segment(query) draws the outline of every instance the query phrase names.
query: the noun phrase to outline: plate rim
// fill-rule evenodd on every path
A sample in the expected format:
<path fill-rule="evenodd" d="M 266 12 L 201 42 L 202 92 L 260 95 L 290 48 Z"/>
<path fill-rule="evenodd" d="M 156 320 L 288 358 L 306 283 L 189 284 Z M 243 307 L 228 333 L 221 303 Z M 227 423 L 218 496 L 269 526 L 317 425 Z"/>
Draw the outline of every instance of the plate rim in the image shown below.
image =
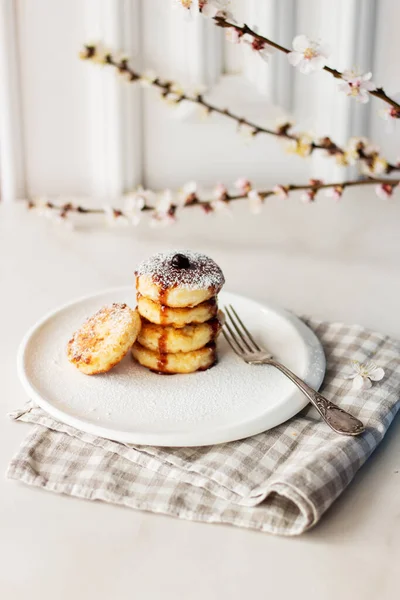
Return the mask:
<path fill-rule="evenodd" d="M 108 288 L 89 294 L 84 295 L 67 302 L 49 311 L 29 328 L 21 340 L 17 353 L 17 373 L 23 388 L 31 400 L 35 401 L 43 410 L 63 423 L 86 433 L 118 442 L 131 444 L 164 447 L 189 447 L 214 445 L 243 439 L 257 435 L 287 421 L 301 411 L 308 403 L 306 398 L 300 391 L 294 392 L 305 400 L 300 407 L 294 403 L 295 407 L 293 411 L 287 411 L 284 418 L 279 418 L 274 424 L 266 426 L 262 425 L 263 421 L 262 416 L 258 416 L 242 425 L 228 426 L 214 426 L 210 432 L 200 434 L 202 441 L 191 442 L 189 438 L 194 435 L 190 432 L 166 432 L 165 439 L 161 440 L 162 433 L 152 433 L 124 431 L 111 429 L 89 422 L 60 410 L 42 396 L 33 383 L 30 382 L 25 365 L 25 358 L 29 342 L 35 333 L 49 320 L 70 307 L 106 294 L 132 292 L 132 285 L 125 285 Z M 316 357 L 316 362 L 322 367 L 314 372 L 309 368 L 304 377 L 311 386 L 318 390 L 322 384 L 326 371 L 326 358 L 321 342 L 313 331 L 296 314 L 269 301 L 264 302 L 227 290 L 222 293 L 230 294 L 245 301 L 251 301 L 259 306 L 275 313 L 289 321 L 301 335 L 302 339 L 312 343 Z M 254 422 L 260 423 L 258 427 L 251 427 Z M 222 428 L 221 435 L 215 437 Z M 172 441 L 178 437 L 178 443 Z M 232 430 L 237 433 L 226 433 Z M 136 441 L 131 441 L 134 436 Z M 154 441 L 157 437 L 159 442 Z"/>

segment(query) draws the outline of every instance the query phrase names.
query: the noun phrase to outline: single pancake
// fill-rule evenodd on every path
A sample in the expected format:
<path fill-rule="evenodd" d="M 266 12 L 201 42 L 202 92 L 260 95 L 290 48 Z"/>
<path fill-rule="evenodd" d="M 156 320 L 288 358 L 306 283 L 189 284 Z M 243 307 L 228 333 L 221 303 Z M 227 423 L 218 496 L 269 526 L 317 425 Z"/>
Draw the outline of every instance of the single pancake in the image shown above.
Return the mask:
<path fill-rule="evenodd" d="M 191 251 L 171 251 L 157 254 L 142 262 L 135 273 L 136 279 L 136 286 L 138 293 L 162 305 L 177 308 L 192 307 L 202 303 L 216 295 L 221 289 L 225 281 L 224 276 L 219 266 L 209 257 L 203 254 Z"/>
<path fill-rule="evenodd" d="M 217 303 L 215 297 L 192 308 L 173 308 L 159 304 L 146 297 L 138 295 L 137 301 L 139 314 L 152 323 L 160 325 L 171 325 L 178 328 L 191 324 L 203 323 L 215 317 L 218 311 Z"/>
<path fill-rule="evenodd" d="M 177 328 L 173 326 L 161 326 L 142 319 L 142 327 L 137 340 L 143 347 L 156 352 L 165 353 L 190 352 L 202 348 L 217 337 L 221 328 L 221 324 L 218 317 L 204 323 L 193 325 L 187 325 L 181 328 Z"/>
<path fill-rule="evenodd" d="M 123 358 L 137 338 L 141 325 L 141 320 L 138 312 L 131 309 L 125 304 L 118 304 L 114 303 L 103 307 L 86 321 L 73 335 L 67 345 L 67 352 L 68 360 L 72 363 L 82 372 L 88 375 L 92 375 L 107 372 Z"/>
<path fill-rule="evenodd" d="M 194 351 L 185 353 L 181 352 L 175 353 L 159 353 L 145 348 L 136 342 L 132 348 L 132 355 L 140 364 L 156 372 L 169 374 L 190 373 L 201 370 L 206 370 L 215 364 L 216 360 L 216 353 L 215 344 L 212 343 L 205 347 Z"/>

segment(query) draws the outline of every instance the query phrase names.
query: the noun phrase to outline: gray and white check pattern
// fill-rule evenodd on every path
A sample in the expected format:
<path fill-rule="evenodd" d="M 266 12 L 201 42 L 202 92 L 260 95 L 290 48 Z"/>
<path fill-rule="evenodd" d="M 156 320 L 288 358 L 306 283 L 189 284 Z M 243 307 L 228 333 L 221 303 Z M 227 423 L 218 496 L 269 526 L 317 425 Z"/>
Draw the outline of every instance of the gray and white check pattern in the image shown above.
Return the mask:
<path fill-rule="evenodd" d="M 368 429 L 363 435 L 355 438 L 336 435 L 322 422 L 311 406 L 289 421 L 269 431 L 247 439 L 211 447 L 173 449 L 125 445 L 84 433 L 55 420 L 41 409 L 31 403 L 11 415 L 12 419 L 36 424 L 9 466 L 7 476 L 45 489 L 91 500 L 99 500 L 197 521 L 223 523 L 284 535 L 297 535 L 312 527 L 351 481 L 358 470 L 381 441 L 400 406 L 400 344 L 389 337 L 354 326 L 304 319 L 323 343 L 327 361 L 327 371 L 322 390 L 324 395 L 362 420 Z M 368 390 L 352 391 L 351 382 L 344 379 L 344 371 L 353 359 L 363 362 L 372 359 L 385 370 L 385 378 Z"/>

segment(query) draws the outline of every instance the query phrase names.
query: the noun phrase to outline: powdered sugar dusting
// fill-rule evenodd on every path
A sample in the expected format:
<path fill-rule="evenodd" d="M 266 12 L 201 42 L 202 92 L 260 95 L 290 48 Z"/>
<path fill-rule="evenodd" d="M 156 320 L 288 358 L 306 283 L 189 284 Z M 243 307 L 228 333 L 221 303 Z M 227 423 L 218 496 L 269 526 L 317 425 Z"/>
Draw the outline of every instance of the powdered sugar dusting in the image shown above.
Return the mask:
<path fill-rule="evenodd" d="M 68 351 L 71 358 L 78 358 L 84 360 L 86 356 L 89 356 L 100 351 L 104 351 L 104 348 L 115 343 L 115 337 L 124 335 L 127 330 L 132 327 L 132 312 L 126 303 L 112 303 L 112 304 L 104 306 L 93 315 L 87 318 L 81 326 L 74 333 L 68 344 Z M 100 336 L 100 330 L 104 327 L 113 332 L 112 338 L 105 341 Z"/>
<path fill-rule="evenodd" d="M 267 429 L 270 414 L 274 426 L 282 408 L 287 407 L 292 414 L 304 406 L 304 398 L 296 392 L 293 384 L 273 368 L 249 366 L 233 353 L 221 335 L 218 341 L 219 364 L 207 371 L 185 375 L 157 375 L 134 362 L 130 353 L 111 371 L 103 375 L 85 376 L 69 363 L 65 354 L 65 343 L 70 335 L 82 322 L 85 316 L 93 313 L 103 305 L 115 301 L 125 302 L 133 308 L 135 304 L 135 290 L 123 288 L 78 302 L 56 313 L 35 331 L 26 348 L 24 361 L 26 373 L 32 387 L 48 404 L 41 407 L 56 409 L 71 425 L 95 427 L 99 435 L 133 443 L 147 443 L 157 445 L 190 445 L 220 441 L 221 432 L 226 432 L 263 419 Z M 227 293 L 221 293 L 221 303 L 234 305 L 258 340 L 272 351 L 274 355 L 301 376 L 317 371 L 320 366 L 313 348 L 288 319 L 268 308 L 262 309 L 259 304 Z M 214 431 L 216 436 L 208 442 L 196 441 L 210 435 Z M 317 384 L 310 378 L 309 384 Z M 78 423 L 70 421 L 78 418 Z"/>
<path fill-rule="evenodd" d="M 136 274 L 150 276 L 154 282 L 166 289 L 178 286 L 189 290 L 206 289 L 212 288 L 216 294 L 220 291 L 225 282 L 223 273 L 219 266 L 209 257 L 200 253 L 188 250 L 175 250 L 156 254 L 141 263 L 138 268 Z M 178 254 L 182 254 L 188 258 L 190 264 L 189 268 L 177 268 L 173 266 L 172 261 L 173 257 Z"/>

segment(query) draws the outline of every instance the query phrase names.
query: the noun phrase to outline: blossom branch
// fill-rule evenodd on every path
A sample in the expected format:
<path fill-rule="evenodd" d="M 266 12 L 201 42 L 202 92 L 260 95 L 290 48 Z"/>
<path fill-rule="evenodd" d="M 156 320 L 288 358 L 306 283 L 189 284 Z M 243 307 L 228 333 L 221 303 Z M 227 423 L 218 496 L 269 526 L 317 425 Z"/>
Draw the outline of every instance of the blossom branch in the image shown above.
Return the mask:
<path fill-rule="evenodd" d="M 236 31 L 239 38 L 244 35 L 249 35 L 260 44 L 269 46 L 288 55 L 291 53 L 291 50 L 258 33 L 246 24 L 241 26 L 228 20 L 223 16 L 217 14 L 214 18 L 216 25 L 223 28 L 228 28 Z M 400 104 L 388 96 L 382 87 L 367 90 L 369 94 L 387 103 L 394 109 L 390 115 L 395 118 L 400 118 Z M 337 79 L 346 80 L 345 73 L 325 65 L 321 68 Z"/>
<path fill-rule="evenodd" d="M 301 200 L 308 203 L 315 201 L 317 194 L 323 190 L 327 190 L 327 195 L 337 200 L 341 197 L 347 188 L 376 185 L 376 194 L 383 199 L 392 196 L 395 186 L 400 185 L 400 179 L 396 180 L 387 178 L 353 180 L 331 183 L 325 183 L 319 180 L 311 180 L 306 184 L 297 184 L 277 185 L 267 190 L 258 190 L 253 187 L 250 181 L 245 178 L 241 178 L 235 183 L 236 193 L 230 193 L 223 184 L 219 184 L 214 188 L 213 199 L 202 199 L 194 182 L 188 183 L 174 196 L 170 190 L 165 190 L 160 195 L 140 187 L 132 193 L 125 196 L 125 209 L 119 209 L 109 206 L 90 208 L 69 202 L 62 204 L 56 204 L 45 199 L 31 200 L 27 201 L 27 207 L 41 215 L 61 223 L 70 223 L 69 218 L 70 214 L 91 215 L 101 215 L 105 216 L 109 224 L 138 225 L 142 213 L 147 212 L 151 214 L 151 222 L 153 226 L 170 224 L 176 221 L 176 215 L 179 210 L 197 206 L 201 208 L 206 213 L 224 211 L 228 210 L 230 203 L 240 200 L 248 199 L 250 209 L 255 215 L 259 213 L 266 198 L 276 196 L 286 200 L 291 192 L 302 191 Z"/>
<path fill-rule="evenodd" d="M 91 44 L 86 44 L 80 54 L 82 59 L 91 61 L 116 68 L 119 74 L 130 82 L 141 82 L 157 89 L 163 98 L 176 105 L 187 102 L 198 105 L 208 114 L 217 113 L 237 123 L 239 127 L 247 127 L 252 137 L 262 133 L 287 140 L 288 144 L 287 151 L 303 157 L 308 156 L 316 150 L 323 150 L 330 156 L 335 156 L 338 163 L 343 166 L 361 161 L 366 175 L 373 176 L 400 170 L 400 164 L 391 164 L 379 155 L 378 149 L 370 144 L 365 138 L 353 138 L 350 142 L 349 147 L 342 148 L 326 136 L 318 140 L 313 140 L 309 135 L 292 132 L 292 123 L 287 121 L 272 129 L 260 126 L 234 113 L 227 108 L 223 109 L 206 101 L 200 92 L 193 95 L 186 93 L 173 81 L 163 80 L 155 76 L 135 71 L 130 65 L 126 57 L 119 58 L 108 51 L 103 51 L 102 47 Z M 224 20 L 227 26 L 231 25 Z"/>

